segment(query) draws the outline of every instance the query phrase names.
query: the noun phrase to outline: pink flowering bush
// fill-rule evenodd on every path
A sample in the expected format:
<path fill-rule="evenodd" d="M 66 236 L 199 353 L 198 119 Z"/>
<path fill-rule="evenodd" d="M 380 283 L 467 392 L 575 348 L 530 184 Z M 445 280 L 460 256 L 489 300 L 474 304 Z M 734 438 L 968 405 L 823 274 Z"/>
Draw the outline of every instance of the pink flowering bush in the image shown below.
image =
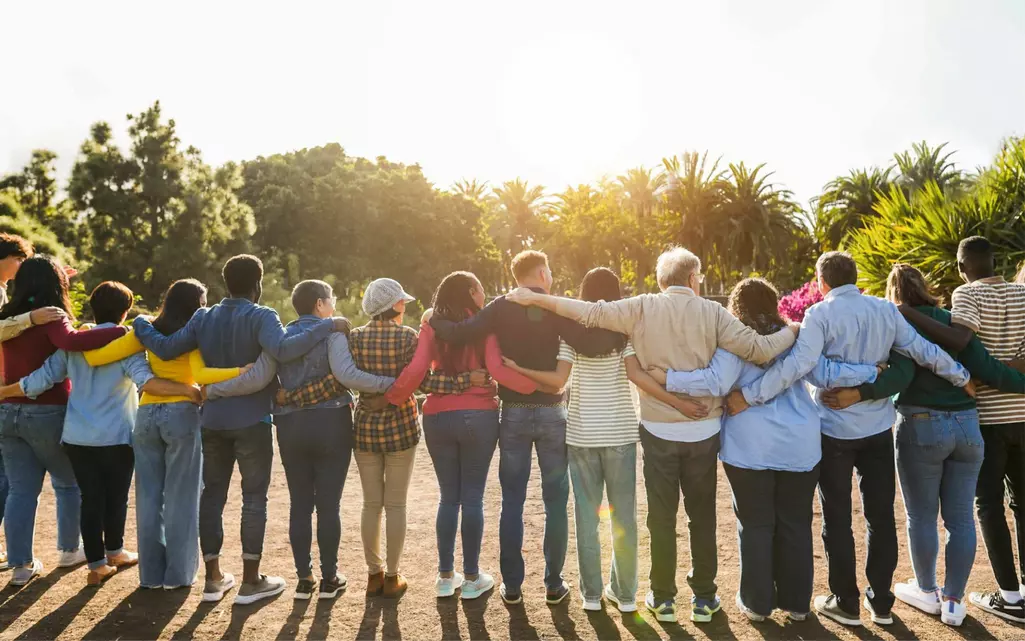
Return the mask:
<path fill-rule="evenodd" d="M 820 291 L 816 282 L 812 281 L 780 298 L 778 309 L 783 318 L 792 322 L 802 322 L 807 309 L 814 304 L 823 300 L 823 296 Z"/>

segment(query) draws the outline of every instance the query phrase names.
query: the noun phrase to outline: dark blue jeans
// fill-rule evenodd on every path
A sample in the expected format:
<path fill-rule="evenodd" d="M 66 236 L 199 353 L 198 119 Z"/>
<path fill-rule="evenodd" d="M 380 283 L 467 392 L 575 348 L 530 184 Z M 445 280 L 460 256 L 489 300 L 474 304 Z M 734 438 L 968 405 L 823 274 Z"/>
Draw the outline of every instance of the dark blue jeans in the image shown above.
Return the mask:
<path fill-rule="evenodd" d="M 297 573 L 300 578 L 312 576 L 311 548 L 312 544 L 312 516 L 315 508 L 317 513 L 317 538 L 323 579 L 333 579 L 337 573 L 338 552 L 341 536 L 340 501 L 352 456 L 353 440 L 353 422 L 351 406 L 339 408 L 312 409 L 276 416 L 278 445 L 286 476 L 290 499 L 289 537 Z"/>
<path fill-rule="evenodd" d="M 740 552 L 740 595 L 745 606 L 764 616 L 770 616 L 775 608 L 797 613 L 807 613 L 810 609 L 814 575 L 813 537 L 812 532 L 813 502 L 820 468 L 804 472 L 780 471 L 764 469 L 758 470 L 735 467 L 724 463 L 723 467 L 732 489 Z"/>
<path fill-rule="evenodd" d="M 202 429 L 203 461 L 203 486 L 200 502 L 199 524 L 201 550 L 206 562 L 219 557 L 223 542 L 223 529 L 222 516 L 236 460 L 241 474 L 242 504 L 240 529 L 243 560 L 259 560 L 262 554 L 267 516 L 267 495 L 270 483 L 273 449 L 272 424 L 263 422 L 239 429 Z"/>
<path fill-rule="evenodd" d="M 438 478 L 440 497 L 436 521 L 436 531 L 439 559 L 438 572 L 450 572 L 454 570 L 455 539 L 461 509 L 462 515 L 461 533 L 463 554 L 463 572 L 467 575 L 476 575 L 479 571 L 479 558 L 484 525 L 483 497 L 490 465 L 498 441 L 499 429 L 499 411 L 473 410 L 458 410 L 423 416 L 424 437 Z"/>
<path fill-rule="evenodd" d="M 7 497 L 9 489 L 9 483 L 4 468 L 2 456 L 0 456 L 0 525 L 2 525 Z"/>
<path fill-rule="evenodd" d="M 567 448 L 565 440 L 566 424 L 566 410 L 564 406 L 546 407 L 503 407 L 499 434 L 500 462 L 499 474 L 503 498 L 500 522 L 500 563 L 503 581 L 510 591 L 519 591 L 525 575 L 522 548 L 524 528 L 523 513 L 528 482 L 531 474 L 532 452 L 536 447 L 541 476 L 542 494 L 545 510 L 545 526 L 543 548 L 546 566 L 544 580 L 547 587 L 553 590 L 561 585 L 568 543 L 568 518 L 567 511 L 569 487 Z"/>

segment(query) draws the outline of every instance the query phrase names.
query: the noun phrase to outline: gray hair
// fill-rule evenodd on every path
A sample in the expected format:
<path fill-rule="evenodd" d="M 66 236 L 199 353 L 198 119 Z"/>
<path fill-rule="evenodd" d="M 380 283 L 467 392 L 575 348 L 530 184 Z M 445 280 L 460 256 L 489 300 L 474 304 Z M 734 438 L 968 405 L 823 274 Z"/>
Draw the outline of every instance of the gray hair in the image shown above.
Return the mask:
<path fill-rule="evenodd" d="M 660 255 L 657 262 L 656 271 L 657 282 L 660 289 L 664 290 L 672 286 L 682 286 L 689 287 L 690 275 L 701 272 L 701 261 L 697 256 L 685 248 L 677 246 L 667 250 Z"/>

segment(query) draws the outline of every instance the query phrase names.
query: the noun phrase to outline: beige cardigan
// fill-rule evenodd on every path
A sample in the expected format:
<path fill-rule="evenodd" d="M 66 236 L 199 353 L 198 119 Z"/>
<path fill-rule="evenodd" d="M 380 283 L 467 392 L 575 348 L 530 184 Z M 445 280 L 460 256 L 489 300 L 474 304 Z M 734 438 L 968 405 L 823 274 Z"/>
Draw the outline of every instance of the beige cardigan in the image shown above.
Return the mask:
<path fill-rule="evenodd" d="M 789 327 L 767 336 L 760 335 L 727 312 L 721 305 L 695 295 L 691 289 L 684 287 L 671 287 L 659 294 L 646 294 L 609 303 L 603 302 L 594 303 L 562 298 L 558 299 L 556 312 L 590 327 L 600 327 L 629 335 L 641 366 L 645 368 L 657 367 L 666 370 L 690 371 L 707 367 L 716 349 L 722 348 L 744 359 L 760 365 L 769 362 L 792 346 L 797 337 Z M 663 423 L 687 422 L 691 420 L 671 407 L 639 390 L 642 420 Z M 700 400 L 710 408 L 709 419 L 721 416 L 722 397 L 706 397 Z"/>

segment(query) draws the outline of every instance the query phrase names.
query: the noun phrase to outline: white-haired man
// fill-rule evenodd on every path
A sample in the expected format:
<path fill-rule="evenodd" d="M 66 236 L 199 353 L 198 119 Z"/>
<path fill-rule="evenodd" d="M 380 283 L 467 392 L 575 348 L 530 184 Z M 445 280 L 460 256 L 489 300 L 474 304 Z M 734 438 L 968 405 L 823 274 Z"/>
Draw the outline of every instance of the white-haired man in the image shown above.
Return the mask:
<path fill-rule="evenodd" d="M 689 521 L 692 567 L 687 580 L 693 592 L 691 620 L 707 623 L 720 608 L 716 583 L 717 561 L 715 496 L 722 398 L 711 397 L 699 399 L 709 410 L 706 418 L 695 420 L 641 391 L 641 440 L 644 451 L 644 475 L 649 509 L 647 523 L 651 539 L 652 568 L 650 574 L 651 589 L 646 599 L 646 607 L 661 621 L 675 621 L 676 571 L 676 523 L 681 489 Z M 659 257 L 656 271 L 660 294 L 646 294 L 609 303 L 592 303 L 540 294 L 519 288 L 507 297 L 510 301 L 525 305 L 534 305 L 591 326 L 629 334 L 642 367 L 690 371 L 708 366 L 716 349 L 720 347 L 759 365 L 770 361 L 793 345 L 797 332 L 787 327 L 772 335 L 762 336 L 733 317 L 720 305 L 697 295 L 703 278 L 700 259 L 688 250 L 678 247 L 666 251 Z"/>

